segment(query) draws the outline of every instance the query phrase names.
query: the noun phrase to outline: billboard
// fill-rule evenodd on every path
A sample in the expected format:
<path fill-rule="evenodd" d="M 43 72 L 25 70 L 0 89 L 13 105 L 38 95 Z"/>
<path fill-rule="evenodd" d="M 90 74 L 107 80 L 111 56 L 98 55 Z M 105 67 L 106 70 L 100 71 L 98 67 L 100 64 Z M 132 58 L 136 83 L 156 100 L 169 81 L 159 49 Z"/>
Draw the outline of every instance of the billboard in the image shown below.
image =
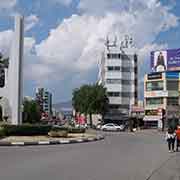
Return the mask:
<path fill-rule="evenodd" d="M 180 48 L 178 49 L 172 49 L 156 51 L 151 52 L 151 67 L 154 72 L 161 72 L 167 70 L 180 70 Z"/>
<path fill-rule="evenodd" d="M 158 79 L 162 79 L 162 73 L 160 72 L 154 72 L 152 73 L 147 75 L 147 79 L 150 80 Z"/>

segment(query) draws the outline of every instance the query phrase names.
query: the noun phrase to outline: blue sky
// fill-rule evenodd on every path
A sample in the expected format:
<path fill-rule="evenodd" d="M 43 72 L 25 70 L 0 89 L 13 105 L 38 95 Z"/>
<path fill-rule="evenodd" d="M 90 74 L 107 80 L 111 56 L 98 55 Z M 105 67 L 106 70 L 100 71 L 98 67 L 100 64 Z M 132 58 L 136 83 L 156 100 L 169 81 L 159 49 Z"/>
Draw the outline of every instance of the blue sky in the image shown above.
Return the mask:
<path fill-rule="evenodd" d="M 24 90 L 24 95 L 34 96 L 36 86 L 44 86 L 53 92 L 53 99 L 55 103 L 65 101 L 71 99 L 72 90 L 84 83 L 91 83 L 97 81 L 97 65 L 104 47 L 103 48 L 104 40 L 107 34 L 117 35 L 120 40 L 127 33 L 131 34 L 134 38 L 137 45 L 139 56 L 139 66 L 141 70 L 139 74 L 140 84 L 140 97 L 142 98 L 143 85 L 143 75 L 151 69 L 148 67 L 150 51 L 157 49 L 168 48 L 179 48 L 180 30 L 179 18 L 180 16 L 180 1 L 176 0 L 126 0 L 115 0 L 111 1 L 107 0 L 25 0 L 0 0 L 0 50 L 8 55 L 10 44 L 10 39 L 12 39 L 13 21 L 13 17 L 17 12 L 25 16 L 25 45 Z"/>

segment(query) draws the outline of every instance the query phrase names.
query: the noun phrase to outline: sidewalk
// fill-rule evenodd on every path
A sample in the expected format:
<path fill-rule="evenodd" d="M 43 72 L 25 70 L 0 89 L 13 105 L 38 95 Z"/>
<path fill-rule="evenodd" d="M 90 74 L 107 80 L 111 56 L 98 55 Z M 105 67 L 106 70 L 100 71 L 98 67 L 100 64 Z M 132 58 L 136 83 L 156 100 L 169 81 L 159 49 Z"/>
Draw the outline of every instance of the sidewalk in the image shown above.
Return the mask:
<path fill-rule="evenodd" d="M 146 179 L 149 180 L 180 180 L 180 152 L 176 152 L 178 153 L 173 153 L 169 159 L 162 164 L 159 168 L 155 169 L 151 175 Z"/>
<path fill-rule="evenodd" d="M 162 135 L 166 133 L 166 131 L 162 131 L 157 129 L 143 129 L 135 131 L 135 133 L 143 133 L 154 134 L 157 133 L 155 134 L 159 133 L 157 134 L 162 134 Z"/>

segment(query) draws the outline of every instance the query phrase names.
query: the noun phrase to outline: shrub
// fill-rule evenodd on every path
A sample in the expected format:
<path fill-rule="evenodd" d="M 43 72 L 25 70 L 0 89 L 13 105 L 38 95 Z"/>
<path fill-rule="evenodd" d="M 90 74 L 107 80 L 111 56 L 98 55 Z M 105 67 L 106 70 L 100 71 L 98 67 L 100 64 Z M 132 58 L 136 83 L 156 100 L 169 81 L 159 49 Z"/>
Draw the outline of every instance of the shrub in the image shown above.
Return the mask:
<path fill-rule="evenodd" d="M 53 126 L 51 129 L 51 131 L 67 131 L 68 133 L 69 129 L 70 128 L 63 126 Z"/>
<path fill-rule="evenodd" d="M 3 130 L 5 136 L 25 136 L 42 135 L 47 135 L 50 130 L 51 130 L 51 126 L 47 125 L 46 126 L 44 125 L 32 125 L 28 124 L 18 125 L 13 125 L 5 124 L 0 126 Z"/>
<path fill-rule="evenodd" d="M 77 128 L 71 127 L 73 128 L 69 128 L 69 133 L 85 133 L 86 129 L 84 128 Z"/>
<path fill-rule="evenodd" d="M 78 128 L 72 127 L 58 126 L 54 126 L 50 129 L 53 131 L 64 131 L 64 130 L 69 132 L 67 133 L 85 133 L 86 129 L 84 128 Z"/>
<path fill-rule="evenodd" d="M 67 137 L 68 135 L 68 127 L 65 127 L 61 126 L 63 127 L 59 126 L 54 126 L 50 129 L 52 130 L 48 133 L 49 136 L 54 137 Z"/>
<path fill-rule="evenodd" d="M 67 137 L 68 135 L 68 131 L 66 130 L 52 131 L 52 130 L 47 134 L 51 137 Z"/>
<path fill-rule="evenodd" d="M 73 128 L 67 127 L 61 126 L 63 127 L 57 126 L 45 125 L 40 125 L 38 124 L 34 125 L 30 124 L 14 125 L 7 124 L 3 124 L 1 125 L 0 126 L 0 137 L 7 136 L 26 136 L 43 135 L 48 135 L 48 133 L 52 134 L 52 137 L 65 137 L 69 134 L 67 133 L 85 133 L 85 128 L 77 128 L 71 127 Z"/>
<path fill-rule="evenodd" d="M 0 127 L 0 138 L 4 137 L 5 135 L 4 128 Z"/>

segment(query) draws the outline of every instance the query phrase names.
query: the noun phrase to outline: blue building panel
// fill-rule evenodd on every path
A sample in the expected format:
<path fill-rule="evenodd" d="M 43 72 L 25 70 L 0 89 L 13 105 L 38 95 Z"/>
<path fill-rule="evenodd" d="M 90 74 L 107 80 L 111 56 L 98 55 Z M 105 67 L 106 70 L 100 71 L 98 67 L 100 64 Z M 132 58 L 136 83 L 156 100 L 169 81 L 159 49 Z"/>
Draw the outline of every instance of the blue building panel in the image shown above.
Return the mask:
<path fill-rule="evenodd" d="M 166 72 L 166 78 L 169 79 L 179 79 L 180 77 L 180 72 L 176 72 L 178 71 L 174 72 Z"/>

